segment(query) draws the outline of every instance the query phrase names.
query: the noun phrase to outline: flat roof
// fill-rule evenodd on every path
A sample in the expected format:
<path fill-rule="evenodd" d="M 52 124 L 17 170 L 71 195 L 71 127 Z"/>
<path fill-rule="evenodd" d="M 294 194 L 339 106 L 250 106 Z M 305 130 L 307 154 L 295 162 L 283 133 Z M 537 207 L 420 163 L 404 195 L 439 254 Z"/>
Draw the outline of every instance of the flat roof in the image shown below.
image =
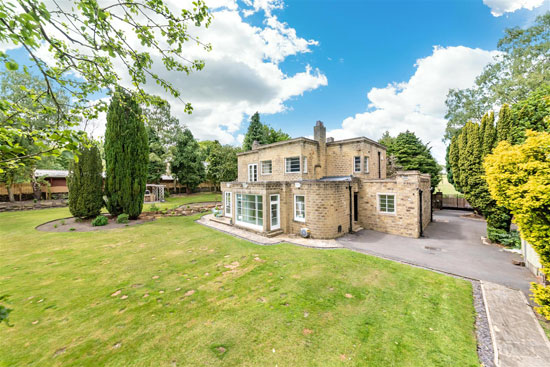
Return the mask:
<path fill-rule="evenodd" d="M 282 141 L 269 144 L 261 145 L 256 149 L 253 149 L 248 151 L 237 153 L 238 157 L 240 155 L 244 155 L 256 152 L 260 150 L 277 146 L 301 142 L 305 142 L 314 144 L 318 144 L 318 142 L 312 139 L 307 138 L 303 137 L 297 137 L 299 138 L 295 138 L 288 140 Z"/>

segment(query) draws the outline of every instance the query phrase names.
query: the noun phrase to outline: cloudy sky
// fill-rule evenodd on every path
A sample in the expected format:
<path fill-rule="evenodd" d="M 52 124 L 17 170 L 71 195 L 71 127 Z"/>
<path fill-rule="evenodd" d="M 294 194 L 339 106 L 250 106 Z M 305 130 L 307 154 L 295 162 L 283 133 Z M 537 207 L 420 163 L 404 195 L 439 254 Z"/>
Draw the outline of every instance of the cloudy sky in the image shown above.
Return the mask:
<path fill-rule="evenodd" d="M 164 95 L 171 103 L 173 113 L 200 139 L 217 139 L 226 144 L 240 145 L 251 115 L 258 110 L 263 121 L 294 136 L 310 136 L 315 120 L 322 120 L 328 128 L 328 136 L 339 138 L 362 136 L 378 139 L 386 129 L 394 135 L 407 129 L 413 131 L 425 142 L 430 142 L 434 154 L 440 163 L 444 162 L 445 144 L 441 141 L 445 127 L 445 98 L 449 88 L 465 88 L 471 86 L 475 77 L 496 54 L 496 44 L 506 27 L 528 27 L 537 15 L 550 10 L 550 0 L 286 0 L 205 0 L 215 16 L 209 29 L 192 29 L 193 34 L 212 45 L 212 51 L 207 53 L 196 47 L 188 47 L 185 56 L 203 58 L 206 64 L 205 69 L 188 76 L 164 72 L 160 63 L 154 70 L 175 84 L 182 92 L 183 99 L 193 104 L 194 114 L 186 115 L 181 102 Z M 88 127 L 93 135 L 100 136 L 105 131 L 103 118 Z M 185 1 L 167 0 L 176 10 Z M 21 50 L 11 49 L 12 54 L 23 57 Z M 150 92 L 163 92 L 150 85 Z M 0 45 L 0 49 L 9 49 L 10 45 Z"/>

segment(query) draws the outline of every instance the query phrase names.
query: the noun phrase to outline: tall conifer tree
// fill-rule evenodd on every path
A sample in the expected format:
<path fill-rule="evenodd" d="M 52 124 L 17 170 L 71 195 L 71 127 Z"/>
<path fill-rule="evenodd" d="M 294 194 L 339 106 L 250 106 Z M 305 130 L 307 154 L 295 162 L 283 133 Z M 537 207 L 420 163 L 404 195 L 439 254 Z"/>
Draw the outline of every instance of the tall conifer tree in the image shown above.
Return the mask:
<path fill-rule="evenodd" d="M 78 161 L 70 162 L 68 179 L 69 199 L 69 209 L 72 215 L 79 218 L 90 218 L 99 215 L 104 203 L 103 200 L 103 188 L 102 163 L 99 150 L 95 144 L 90 147 L 81 146 L 79 150 Z"/>
<path fill-rule="evenodd" d="M 142 211 L 148 170 L 149 151 L 147 131 L 143 122 L 142 112 L 138 104 L 132 96 L 119 89 L 113 96 L 107 114 L 107 121 L 105 137 L 105 150 L 106 172 L 105 194 L 107 198 L 106 205 L 109 212 L 115 216 L 124 213 L 129 215 L 130 219 L 136 219 Z"/>

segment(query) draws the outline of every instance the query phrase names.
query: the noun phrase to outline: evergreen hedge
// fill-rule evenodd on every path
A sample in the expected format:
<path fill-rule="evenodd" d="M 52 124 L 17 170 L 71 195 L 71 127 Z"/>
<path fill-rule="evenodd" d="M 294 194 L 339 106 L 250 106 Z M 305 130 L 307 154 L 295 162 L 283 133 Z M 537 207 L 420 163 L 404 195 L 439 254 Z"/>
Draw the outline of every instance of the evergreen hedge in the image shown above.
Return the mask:
<path fill-rule="evenodd" d="M 114 95 L 108 108 L 105 141 L 106 180 L 105 184 L 106 206 L 110 214 L 115 217 L 123 213 L 129 214 L 130 219 L 136 219 L 142 211 L 148 171 L 149 149 L 147 132 L 143 121 L 141 108 L 132 96 L 119 89 Z"/>
<path fill-rule="evenodd" d="M 103 199 L 103 190 L 102 163 L 99 150 L 94 144 L 90 147 L 80 147 L 79 151 L 78 160 L 71 162 L 69 169 L 68 181 L 69 197 L 69 210 L 74 217 L 83 218 L 90 218 L 99 215 L 104 204 Z"/>

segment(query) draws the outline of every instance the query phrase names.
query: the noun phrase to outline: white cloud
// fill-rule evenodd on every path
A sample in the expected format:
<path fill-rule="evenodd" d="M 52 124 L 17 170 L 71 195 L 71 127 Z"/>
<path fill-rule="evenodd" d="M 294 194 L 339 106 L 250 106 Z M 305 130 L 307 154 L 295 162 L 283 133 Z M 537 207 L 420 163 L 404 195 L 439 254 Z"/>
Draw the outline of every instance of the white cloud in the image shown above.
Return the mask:
<path fill-rule="evenodd" d="M 283 2 L 279 0 L 245 0 L 245 8 L 254 12 L 263 11 L 264 20 L 261 26 L 253 26 L 244 21 L 241 11 L 235 0 L 209 0 L 208 4 L 214 16 L 209 29 L 190 26 L 189 32 L 203 42 L 212 44 L 212 52 L 207 52 L 190 41 L 182 52 L 187 59 L 205 59 L 205 69 L 188 75 L 166 71 L 158 54 L 150 53 L 155 61 L 152 72 L 169 81 L 182 92 L 181 100 L 174 99 L 153 82 L 147 83 L 144 88 L 147 92 L 162 96 L 170 102 L 173 114 L 200 139 L 216 139 L 225 144 L 237 144 L 241 142 L 236 134 L 247 117 L 257 111 L 263 114 L 273 114 L 286 110 L 285 102 L 293 97 L 327 84 L 327 78 L 320 70 L 307 65 L 303 71 L 286 75 L 278 65 L 288 56 L 310 52 L 310 47 L 318 45 L 317 41 L 302 38 L 286 23 L 280 21 L 272 12 L 283 7 Z M 101 120 L 89 122 L 88 131 L 92 130 L 95 137 L 101 136 L 105 130 L 103 115 Z M 190 0 L 167 0 L 172 11 L 177 14 L 181 8 L 190 8 Z M 119 73 L 122 85 L 131 86 L 123 64 L 115 59 L 114 64 Z M 37 52 L 46 61 L 53 62 L 47 48 L 43 47 Z M 139 41 L 132 32 L 126 31 L 128 44 L 139 45 Z M 194 110 L 192 115 L 185 114 L 183 101 L 192 103 Z M 58 0 L 57 4 L 63 7 L 71 0 Z M 124 31 L 124 24 L 113 25 Z"/>
<path fill-rule="evenodd" d="M 483 3 L 488 6 L 491 10 L 491 14 L 496 17 L 501 16 L 506 13 L 511 13 L 521 9 L 533 10 L 533 9 L 541 6 L 546 0 L 483 0 Z"/>
<path fill-rule="evenodd" d="M 388 84 L 385 88 L 372 88 L 367 95 L 369 102 L 367 111 L 345 119 L 342 124 L 342 128 L 330 131 L 327 136 L 331 136 L 340 139 L 361 136 L 377 139 L 387 130 L 394 136 L 401 132 L 408 130 L 415 132 L 425 143 L 430 142 L 434 156 L 440 163 L 444 163 L 445 151 L 445 146 L 442 139 L 446 125 L 446 121 L 444 117 L 446 111 L 445 100 L 450 88 L 467 88 L 473 85 L 476 76 L 481 73 L 483 67 L 497 55 L 497 51 L 489 51 L 460 46 L 456 47 L 434 47 L 432 55 L 417 60 L 415 74 L 406 82 Z"/>

